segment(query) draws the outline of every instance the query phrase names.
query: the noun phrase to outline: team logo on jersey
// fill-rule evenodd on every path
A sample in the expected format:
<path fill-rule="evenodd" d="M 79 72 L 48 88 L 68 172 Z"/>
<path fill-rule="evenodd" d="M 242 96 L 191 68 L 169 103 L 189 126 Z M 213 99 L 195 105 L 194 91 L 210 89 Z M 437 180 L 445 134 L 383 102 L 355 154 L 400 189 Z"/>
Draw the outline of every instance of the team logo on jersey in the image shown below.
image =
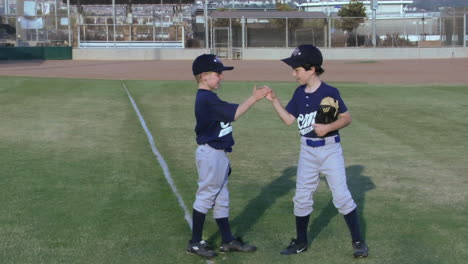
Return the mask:
<path fill-rule="evenodd" d="M 218 137 L 222 137 L 232 132 L 232 127 L 230 123 L 228 122 L 229 123 L 220 122 L 221 129 L 219 133 Z"/>
<path fill-rule="evenodd" d="M 297 119 L 298 128 L 301 135 L 305 135 L 310 132 L 313 131 L 313 126 L 311 125 L 315 124 L 315 118 L 317 114 L 317 111 L 315 111 L 308 114 L 302 115 L 304 114 L 300 114 Z"/>

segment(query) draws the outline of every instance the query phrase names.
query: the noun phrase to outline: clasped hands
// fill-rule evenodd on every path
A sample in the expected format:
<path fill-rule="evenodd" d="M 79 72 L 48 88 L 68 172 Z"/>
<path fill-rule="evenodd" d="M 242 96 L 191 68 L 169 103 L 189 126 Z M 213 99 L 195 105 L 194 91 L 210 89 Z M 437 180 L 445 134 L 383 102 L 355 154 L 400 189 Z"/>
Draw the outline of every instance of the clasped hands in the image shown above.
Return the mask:
<path fill-rule="evenodd" d="M 258 101 L 264 98 L 264 97 L 275 105 L 275 104 L 280 106 L 278 107 L 284 110 L 280 111 L 276 109 L 282 120 L 286 123 L 291 124 L 295 118 L 290 114 L 286 112 L 279 102 L 279 100 L 274 92 L 270 87 L 266 86 L 257 87 L 255 84 L 254 88 L 253 95 L 256 99 L 256 101 Z M 329 125 L 327 124 L 321 124 L 313 123 L 311 125 L 315 131 L 317 135 L 317 136 L 322 137 L 326 135 L 327 133 L 331 131 Z M 289 118 L 292 118 L 291 123 L 290 123 L 286 121 L 287 117 L 284 116 L 289 116 Z"/>
<path fill-rule="evenodd" d="M 276 99 L 276 95 L 272 89 L 268 86 L 264 86 L 258 87 L 256 85 L 254 86 L 253 95 L 256 99 L 258 101 L 264 98 L 265 97 L 271 102 L 273 102 L 274 99 Z"/>

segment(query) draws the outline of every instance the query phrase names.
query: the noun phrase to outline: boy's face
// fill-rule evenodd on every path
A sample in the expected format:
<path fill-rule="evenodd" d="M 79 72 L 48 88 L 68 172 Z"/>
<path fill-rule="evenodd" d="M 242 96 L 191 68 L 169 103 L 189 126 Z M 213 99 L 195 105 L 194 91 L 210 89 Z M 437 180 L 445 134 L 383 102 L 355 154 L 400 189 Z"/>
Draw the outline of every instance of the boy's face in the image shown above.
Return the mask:
<path fill-rule="evenodd" d="M 205 72 L 207 73 L 203 73 L 202 80 L 203 84 L 205 85 L 207 89 L 212 90 L 217 90 L 219 87 L 221 82 L 224 78 L 224 76 L 222 72 Z"/>
<path fill-rule="evenodd" d="M 297 82 L 301 85 L 307 84 L 315 74 L 315 68 L 313 67 L 309 70 L 308 71 L 306 70 L 302 67 L 296 67 L 298 68 L 294 68 L 292 74 L 295 78 Z"/>

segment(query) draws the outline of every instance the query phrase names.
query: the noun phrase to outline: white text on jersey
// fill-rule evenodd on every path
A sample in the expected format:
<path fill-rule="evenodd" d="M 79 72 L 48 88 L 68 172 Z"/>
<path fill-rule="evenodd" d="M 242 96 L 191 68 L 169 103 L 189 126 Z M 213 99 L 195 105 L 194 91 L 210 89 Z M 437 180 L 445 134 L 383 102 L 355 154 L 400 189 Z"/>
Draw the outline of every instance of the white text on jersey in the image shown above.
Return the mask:
<path fill-rule="evenodd" d="M 219 133 L 218 137 L 222 137 L 232 132 L 232 127 L 230 123 L 228 123 L 220 122 L 221 128 L 222 128 L 220 132 Z"/>
<path fill-rule="evenodd" d="M 317 113 L 317 111 L 315 111 L 306 115 L 300 114 L 297 119 L 297 122 L 300 134 L 303 135 L 307 134 L 308 133 L 313 130 L 312 124 L 316 123 L 315 122 L 315 118 Z"/>

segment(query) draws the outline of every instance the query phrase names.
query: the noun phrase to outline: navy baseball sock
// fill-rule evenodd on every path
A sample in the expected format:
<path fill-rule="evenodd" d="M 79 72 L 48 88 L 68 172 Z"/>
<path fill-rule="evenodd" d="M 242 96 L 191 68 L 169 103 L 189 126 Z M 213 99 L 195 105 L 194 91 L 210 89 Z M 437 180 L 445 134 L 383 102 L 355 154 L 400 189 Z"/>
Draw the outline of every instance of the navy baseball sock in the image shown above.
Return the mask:
<path fill-rule="evenodd" d="M 193 210 L 193 222 L 192 237 L 191 241 L 194 242 L 198 242 L 202 240 L 202 235 L 205 218 L 206 214 L 204 214 L 194 209 Z"/>
<path fill-rule="evenodd" d="M 296 221 L 296 226 L 297 238 L 298 243 L 306 243 L 308 242 L 307 235 L 307 230 L 310 217 L 310 215 L 308 215 L 301 217 L 297 216 L 295 217 Z"/>
<path fill-rule="evenodd" d="M 346 215 L 344 215 L 345 220 L 351 233 L 352 239 L 353 242 L 357 241 L 361 241 L 362 238 L 361 237 L 359 221 L 358 212 L 357 214 L 357 209 L 355 209 Z"/>
<path fill-rule="evenodd" d="M 223 242 L 228 243 L 234 240 L 234 238 L 231 232 L 229 221 L 227 217 L 225 218 L 219 218 L 215 219 L 219 228 Z"/>

